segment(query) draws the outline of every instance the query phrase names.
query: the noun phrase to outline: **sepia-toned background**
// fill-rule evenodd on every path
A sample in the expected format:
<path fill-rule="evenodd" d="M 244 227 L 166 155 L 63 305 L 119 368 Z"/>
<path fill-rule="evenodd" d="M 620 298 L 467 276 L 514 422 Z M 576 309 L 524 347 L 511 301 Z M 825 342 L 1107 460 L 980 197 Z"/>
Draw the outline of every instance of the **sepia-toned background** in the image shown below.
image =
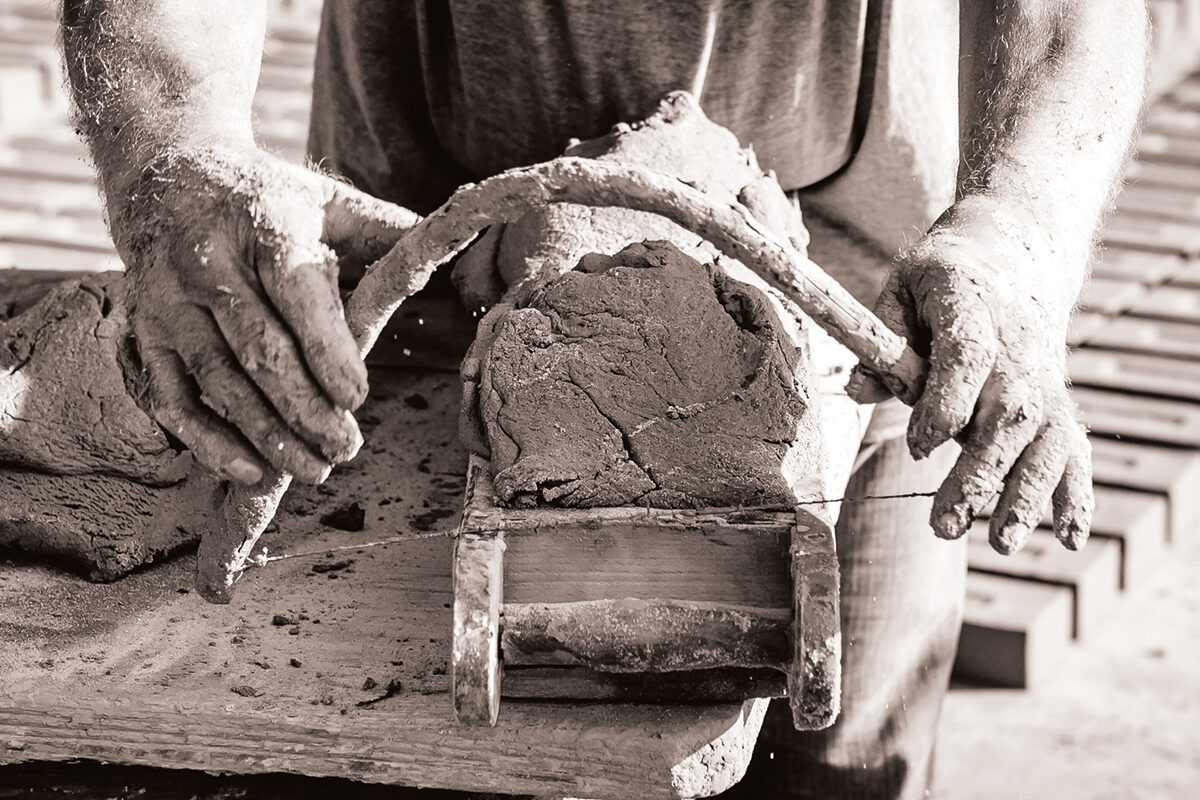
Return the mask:
<path fill-rule="evenodd" d="M 1019 555 L 1005 559 L 989 551 L 984 538 L 972 549 L 967 618 L 956 682 L 945 706 L 937 762 L 937 798 L 1200 798 L 1200 76 L 1188 77 L 1200 60 L 1200 0 L 1151 2 L 1157 26 L 1153 88 L 1129 181 L 1104 232 L 1105 251 L 1081 300 L 1072 333 L 1071 375 L 1095 448 L 1098 491 L 1097 536 L 1082 555 L 1062 552 L 1045 530 Z M 0 268 L 61 273 L 118 269 L 87 155 L 70 124 L 56 45 L 56 3 L 43 0 L 0 1 Z M 272 0 L 270 31 L 256 103 L 256 131 L 263 146 L 299 162 L 303 157 L 320 0 Z M 42 777 L 38 767 L 0 767 L 0 786 L 31 787 Z M 204 779 L 208 791 L 260 796 L 255 783 Z M 171 776 L 132 771 L 125 783 L 161 789 Z M 89 766 L 49 769 L 57 782 L 87 781 Z M 298 782 L 293 795 L 329 790 Z M 0 587 L 6 563 L 0 554 Z"/>

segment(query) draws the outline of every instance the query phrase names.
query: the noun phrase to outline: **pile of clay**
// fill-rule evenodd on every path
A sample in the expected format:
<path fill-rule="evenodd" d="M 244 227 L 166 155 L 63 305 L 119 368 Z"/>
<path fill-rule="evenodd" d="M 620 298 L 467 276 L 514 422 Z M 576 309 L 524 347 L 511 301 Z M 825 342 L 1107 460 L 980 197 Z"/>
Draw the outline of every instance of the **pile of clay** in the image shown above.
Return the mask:
<path fill-rule="evenodd" d="M 818 458 L 797 443 L 816 441 L 814 419 L 794 369 L 798 355 L 764 293 L 686 255 L 666 241 L 633 244 L 613 256 L 586 255 L 577 268 L 535 289 L 519 307 L 507 310 L 491 328 L 493 337 L 479 367 L 478 420 L 488 446 L 498 503 L 515 508 L 548 505 L 569 507 L 636 506 L 678 508 L 792 505 L 796 501 L 788 480 Z"/>

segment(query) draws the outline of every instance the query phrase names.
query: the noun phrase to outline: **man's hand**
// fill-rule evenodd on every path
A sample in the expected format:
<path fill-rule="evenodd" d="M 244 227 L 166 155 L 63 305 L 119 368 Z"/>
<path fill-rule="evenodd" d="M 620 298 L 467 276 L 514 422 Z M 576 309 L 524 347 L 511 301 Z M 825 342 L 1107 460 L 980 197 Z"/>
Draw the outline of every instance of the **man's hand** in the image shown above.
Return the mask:
<path fill-rule="evenodd" d="M 920 459 L 953 437 L 962 441 L 962 454 L 935 497 L 930 521 L 936 534 L 946 539 L 962 537 L 974 517 L 1001 492 L 990 522 L 990 542 L 997 551 L 1008 554 L 1020 548 L 1052 499 L 1058 539 L 1069 549 L 1079 549 L 1088 535 L 1093 506 L 1089 445 L 1066 387 L 1064 342 L 1070 304 L 1052 278 L 1054 265 L 1038 264 L 1029 254 L 1046 250 L 1023 239 L 1033 227 L 984 201 L 957 205 L 898 265 L 877 303 L 876 314 L 930 357 L 930 371 L 924 391 L 915 406 L 907 437 L 913 455 Z"/>
<path fill-rule="evenodd" d="M 266 3 L 257 0 L 63 0 L 61 37 L 78 127 L 87 140 L 101 180 L 112 233 L 129 273 L 131 317 L 146 375 L 145 397 L 156 420 L 185 443 L 200 462 L 237 481 L 256 484 L 267 464 L 309 482 L 321 482 L 333 464 L 353 456 L 362 439 L 350 413 L 366 396 L 366 372 L 342 314 L 337 287 L 338 269 L 359 267 L 382 256 L 417 219 L 416 214 L 374 199 L 316 172 L 280 160 L 256 148 L 251 131 L 251 109 L 265 35 Z"/>
<path fill-rule="evenodd" d="M 1126 160 L 1144 88 L 1149 27 L 1142 0 L 991 0 L 963 5 L 960 98 L 965 131 L 955 204 L 902 260 L 879 302 L 878 314 L 930 356 L 931 372 L 910 424 L 909 446 L 918 458 L 953 436 L 963 442 L 963 453 L 935 498 L 930 522 L 939 536 L 958 538 L 995 493 L 1003 487 L 991 521 L 991 544 L 1003 554 L 1019 549 L 1052 497 L 1056 532 L 1065 546 L 1075 550 L 1086 539 L 1093 507 L 1089 448 L 1066 390 L 1064 341 L 1069 312 L 1083 282 L 1096 233 Z M 858 399 L 872 399 L 873 381 L 856 379 Z"/>
<path fill-rule="evenodd" d="M 109 202 L 113 235 L 130 274 L 130 314 L 148 384 L 147 399 L 155 419 L 187 445 L 201 463 L 241 483 L 257 483 L 267 463 L 306 482 L 321 482 L 334 464 L 353 457 L 362 441 L 352 414 L 368 391 L 366 370 L 344 318 L 337 283 L 340 262 L 360 266 L 381 257 L 415 220 L 415 215 L 372 198 L 327 177 L 251 148 L 207 148 L 171 152 L 155 161 L 132 183 L 127 203 Z"/>

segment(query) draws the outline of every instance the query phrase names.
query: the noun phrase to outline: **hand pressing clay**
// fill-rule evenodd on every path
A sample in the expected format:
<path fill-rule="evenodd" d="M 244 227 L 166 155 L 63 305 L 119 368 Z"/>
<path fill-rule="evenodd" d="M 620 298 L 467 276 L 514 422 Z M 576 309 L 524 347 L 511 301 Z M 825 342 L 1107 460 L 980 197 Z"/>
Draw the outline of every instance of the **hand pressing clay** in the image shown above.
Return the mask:
<path fill-rule="evenodd" d="M 480 366 L 479 403 L 499 502 L 520 507 L 547 504 L 574 507 L 637 505 L 668 507 L 791 506 L 795 501 L 788 477 L 814 474 L 820 452 L 799 444 L 818 440 L 804 365 L 764 293 L 688 256 L 666 241 L 630 245 L 613 256 L 585 255 L 577 269 L 533 289 L 527 301 L 493 321 L 494 336 Z"/>

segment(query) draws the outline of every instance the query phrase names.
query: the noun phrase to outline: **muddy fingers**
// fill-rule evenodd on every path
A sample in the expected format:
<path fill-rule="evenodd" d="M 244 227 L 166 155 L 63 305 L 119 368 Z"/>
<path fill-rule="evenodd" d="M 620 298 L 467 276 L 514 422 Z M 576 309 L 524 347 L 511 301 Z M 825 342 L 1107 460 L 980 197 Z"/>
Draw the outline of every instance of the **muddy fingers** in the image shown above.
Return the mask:
<path fill-rule="evenodd" d="M 252 292 L 231 293 L 212 303 L 210 308 L 222 335 L 246 374 L 268 399 L 273 407 L 292 430 L 330 461 L 339 462 L 351 458 L 362 444 L 361 434 L 349 411 L 337 408 L 314 383 L 299 346 L 272 309 Z"/>
<path fill-rule="evenodd" d="M 167 349 L 143 347 L 141 353 L 144 367 L 148 371 L 150 404 L 156 421 L 187 446 L 197 461 L 217 473 L 244 484 L 252 484 L 261 479 L 264 465 L 257 453 L 234 428 L 202 404 L 179 356 Z"/>
<path fill-rule="evenodd" d="M 885 283 L 872 311 L 887 327 L 903 336 L 920 330 L 922 326 L 916 316 L 911 294 L 906 286 L 902 284 L 897 273 L 893 272 Z M 876 403 L 893 396 L 884 382 L 869 368 L 860 363 L 854 367 L 846 386 L 846 392 L 851 399 L 861 404 Z"/>
<path fill-rule="evenodd" d="M 207 312 L 195 308 L 195 316 L 188 328 L 195 334 L 188 339 L 176 343 L 176 349 L 199 388 L 201 401 L 222 419 L 236 428 L 244 438 L 253 444 L 261 458 L 276 468 L 291 473 L 307 483 L 321 483 L 327 476 L 333 465 L 318 456 L 284 424 L 267 400 L 246 376 L 228 348 L 223 345 L 219 329 Z"/>
<path fill-rule="evenodd" d="M 255 265 L 259 281 L 284 325 L 264 328 L 264 335 L 294 337 L 299 346 L 299 357 L 336 408 L 355 410 L 365 399 L 368 387 L 367 371 L 346 323 L 337 286 L 337 263 L 327 250 L 322 260 L 321 248 L 301 248 L 290 246 L 279 236 L 259 243 Z M 329 418 L 330 430 L 337 430 L 336 424 Z M 282 369 L 290 369 L 290 364 L 284 364 Z"/>
<path fill-rule="evenodd" d="M 976 515 L 996 495 L 1014 464 L 1038 431 L 1042 420 L 1036 399 L 1024 394 L 1020 387 L 985 386 L 981 410 L 977 419 L 973 421 L 960 455 L 948 476 L 935 495 L 930 520 L 935 533 L 941 538 L 954 539 L 963 535 Z"/>
<path fill-rule="evenodd" d="M 1083 547 L 1089 535 L 1095 505 L 1092 479 L 1091 448 L 1083 428 L 1072 421 L 1068 434 L 1069 453 L 1062 476 L 1052 495 L 1052 502 L 1055 532 L 1059 541 L 1069 550 L 1077 550 Z"/>
<path fill-rule="evenodd" d="M 407 209 L 376 198 L 339 181 L 326 178 L 327 201 L 324 206 L 322 240 L 343 258 L 364 266 L 379 259 L 409 230 L 421 219 L 419 215 Z"/>
<path fill-rule="evenodd" d="M 925 298 L 923 317 L 931 332 L 930 369 L 923 394 L 914 406 L 908 433 L 908 445 L 914 457 L 920 459 L 962 432 L 974 413 L 982 389 L 992 373 L 1000 348 L 992 312 L 982 298 L 972 292 L 956 292 L 948 295 Z"/>
<path fill-rule="evenodd" d="M 989 538 L 992 548 L 1003 554 L 1012 554 L 1022 547 L 1031 532 L 1039 523 L 1066 465 L 1068 437 L 1059 421 L 1055 420 L 1043 427 L 1018 459 L 1008 477 L 990 521 Z"/>

